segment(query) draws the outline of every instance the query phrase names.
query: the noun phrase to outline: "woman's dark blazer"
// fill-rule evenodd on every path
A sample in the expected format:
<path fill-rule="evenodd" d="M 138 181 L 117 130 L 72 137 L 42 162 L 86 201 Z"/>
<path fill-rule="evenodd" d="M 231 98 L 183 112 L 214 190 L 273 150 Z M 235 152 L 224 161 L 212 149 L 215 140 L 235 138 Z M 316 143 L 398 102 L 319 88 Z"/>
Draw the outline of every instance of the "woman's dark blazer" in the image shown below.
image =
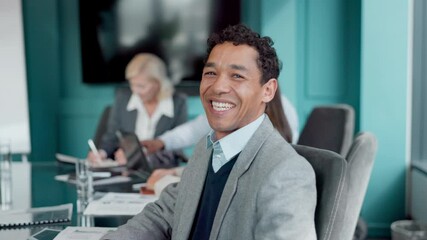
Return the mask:
<path fill-rule="evenodd" d="M 114 102 L 111 111 L 108 121 L 107 130 L 103 136 L 99 148 L 100 148 L 106 151 L 108 156 L 112 157 L 114 153 L 118 148 L 119 144 L 115 132 L 118 130 L 125 132 L 135 132 L 135 125 L 137 114 L 137 110 L 129 111 L 127 110 L 127 106 L 132 93 L 129 87 L 122 87 L 117 89 Z M 174 109 L 174 117 L 172 118 L 162 115 L 158 123 L 155 128 L 154 138 L 173 128 L 187 121 L 187 110 L 186 97 L 184 94 L 174 93 L 173 97 Z"/>

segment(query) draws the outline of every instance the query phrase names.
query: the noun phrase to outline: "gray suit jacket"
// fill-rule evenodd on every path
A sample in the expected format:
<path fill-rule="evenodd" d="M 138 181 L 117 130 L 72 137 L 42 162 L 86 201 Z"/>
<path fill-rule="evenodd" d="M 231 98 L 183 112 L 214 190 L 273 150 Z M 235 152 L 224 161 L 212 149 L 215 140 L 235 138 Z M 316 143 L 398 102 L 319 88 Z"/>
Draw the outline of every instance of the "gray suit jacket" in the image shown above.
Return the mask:
<path fill-rule="evenodd" d="M 291 145 L 286 142 L 273 127 L 267 116 L 240 154 L 229 176 L 219 203 L 209 239 L 263 239 L 287 239 L 291 240 L 300 239 L 316 239 L 314 220 L 314 215 L 316 203 L 316 195 L 315 174 L 310 164 L 302 157 L 295 152 Z M 159 200 L 146 206 L 144 210 L 111 234 L 107 235 L 102 239 L 188 239 L 199 203 L 199 199 L 202 193 L 212 148 L 206 149 L 206 140 L 202 140 L 196 147 L 194 154 L 183 174 L 180 183 L 169 185 L 162 193 Z"/>
<path fill-rule="evenodd" d="M 126 110 L 127 105 L 132 94 L 131 90 L 128 87 L 118 88 L 116 92 L 115 98 L 110 115 L 108 120 L 107 131 L 102 138 L 100 148 L 105 150 L 110 157 L 118 147 L 118 141 L 115 133 L 118 129 L 124 132 L 134 132 L 137 114 L 137 110 L 131 111 Z M 176 93 L 173 95 L 174 111 L 174 117 L 172 118 L 163 115 L 156 126 L 155 137 L 156 137 L 173 128 L 187 121 L 187 113 L 186 96 Z"/>

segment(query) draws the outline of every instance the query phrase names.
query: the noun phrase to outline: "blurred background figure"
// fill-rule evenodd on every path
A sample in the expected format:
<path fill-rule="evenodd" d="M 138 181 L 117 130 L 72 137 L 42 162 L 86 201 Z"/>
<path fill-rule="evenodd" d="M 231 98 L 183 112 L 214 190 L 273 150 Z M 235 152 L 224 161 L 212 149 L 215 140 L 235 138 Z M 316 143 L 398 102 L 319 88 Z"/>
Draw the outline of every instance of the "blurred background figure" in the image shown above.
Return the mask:
<path fill-rule="evenodd" d="M 187 121 L 187 112 L 186 97 L 181 94 L 175 93 L 173 86 L 167 75 L 167 69 L 164 62 L 160 58 L 153 54 L 147 53 L 139 53 L 129 63 L 126 68 L 125 75 L 128 82 L 131 88 L 119 88 L 116 93 L 116 97 L 109 116 L 107 130 L 102 137 L 99 147 L 99 154 L 92 152 L 88 152 L 88 159 L 92 162 L 109 158 L 113 158 L 121 164 L 126 164 L 127 160 L 123 150 L 119 148 L 119 143 L 116 133 L 117 131 L 126 132 L 133 132 L 137 135 L 139 140 L 153 139 L 183 123 Z M 176 156 L 182 156 L 180 152 L 163 151 L 163 153 L 148 156 L 153 168 L 178 166 L 178 161 Z"/>

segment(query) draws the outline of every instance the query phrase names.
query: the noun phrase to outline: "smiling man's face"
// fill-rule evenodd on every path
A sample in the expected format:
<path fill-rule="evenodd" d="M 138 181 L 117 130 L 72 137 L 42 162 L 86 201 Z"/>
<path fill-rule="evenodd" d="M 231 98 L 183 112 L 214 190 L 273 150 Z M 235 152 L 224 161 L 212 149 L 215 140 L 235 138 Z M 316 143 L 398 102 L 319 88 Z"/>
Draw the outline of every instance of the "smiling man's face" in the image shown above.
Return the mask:
<path fill-rule="evenodd" d="M 220 139 L 238 129 L 245 126 L 258 118 L 265 110 L 266 103 L 270 101 L 273 97 L 277 87 L 277 79 L 271 79 L 265 84 L 261 86 L 261 72 L 258 67 L 257 62 L 258 54 L 255 49 L 247 45 L 238 45 L 236 46 L 229 42 L 214 46 L 210 54 L 203 70 L 202 79 L 200 87 L 200 96 L 210 125 L 215 132 L 217 139 Z"/>

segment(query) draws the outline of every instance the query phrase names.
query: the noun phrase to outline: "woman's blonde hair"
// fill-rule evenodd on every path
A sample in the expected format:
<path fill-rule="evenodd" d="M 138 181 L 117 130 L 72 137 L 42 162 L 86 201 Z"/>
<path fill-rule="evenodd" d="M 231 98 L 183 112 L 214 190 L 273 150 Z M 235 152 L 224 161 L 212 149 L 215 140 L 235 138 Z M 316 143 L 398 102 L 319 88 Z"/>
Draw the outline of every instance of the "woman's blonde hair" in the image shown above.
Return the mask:
<path fill-rule="evenodd" d="M 159 82 L 161 87 L 159 93 L 157 97 L 160 100 L 172 96 L 174 88 L 167 74 L 166 64 L 157 56 L 153 54 L 149 53 L 141 53 L 134 56 L 134 57 L 128 64 L 125 71 L 125 76 L 127 80 L 129 80 L 144 71 L 150 77 Z"/>

